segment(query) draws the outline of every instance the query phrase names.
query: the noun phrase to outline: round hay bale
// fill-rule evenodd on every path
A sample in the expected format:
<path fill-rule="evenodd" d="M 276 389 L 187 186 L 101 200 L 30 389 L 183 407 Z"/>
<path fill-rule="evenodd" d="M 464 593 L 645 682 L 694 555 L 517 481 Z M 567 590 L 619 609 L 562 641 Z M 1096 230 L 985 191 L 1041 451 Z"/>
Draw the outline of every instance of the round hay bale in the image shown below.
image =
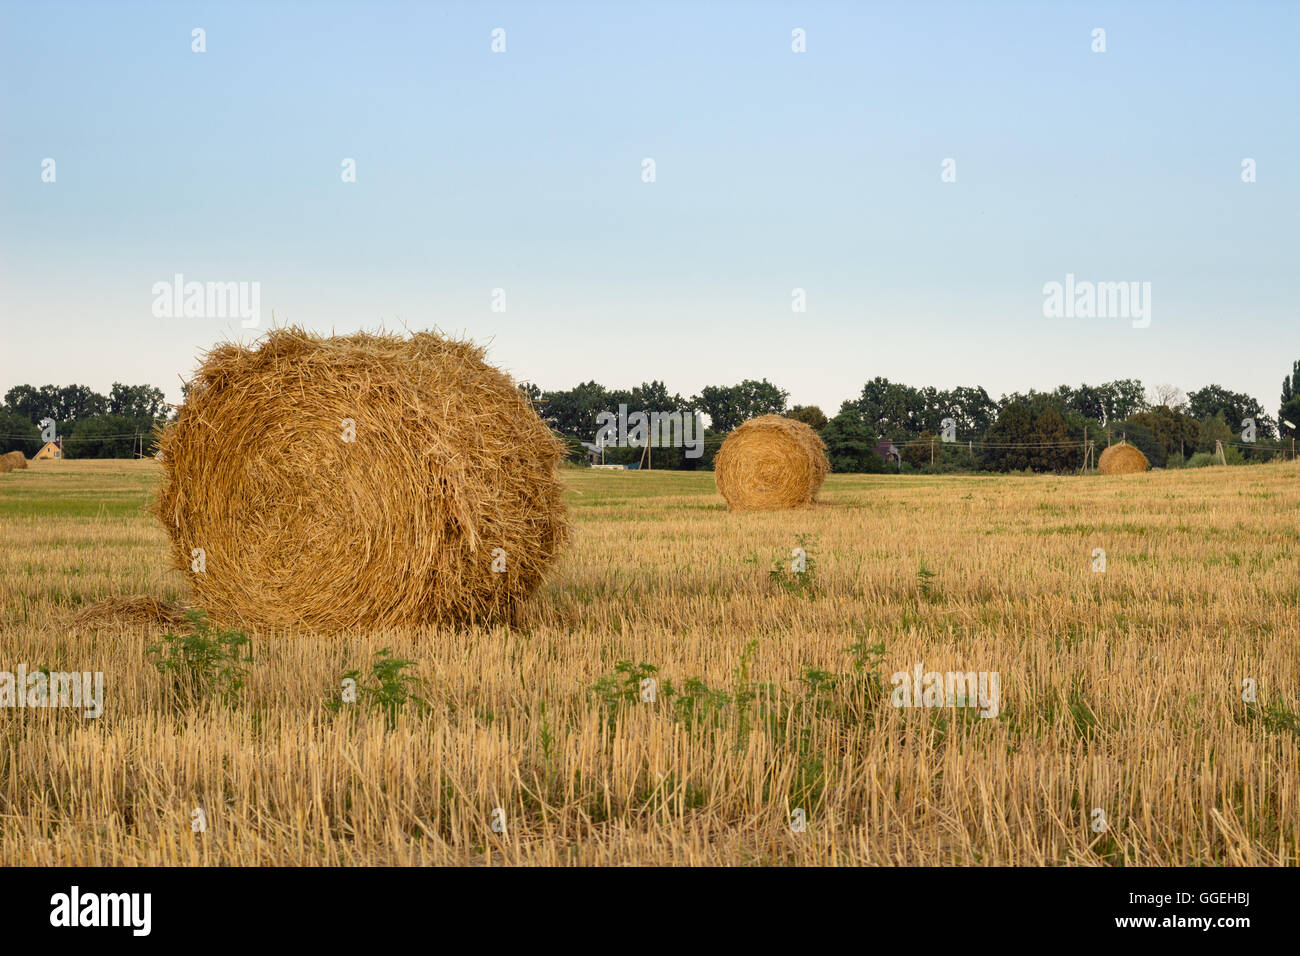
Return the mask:
<path fill-rule="evenodd" d="M 161 486 L 155 510 L 171 539 L 174 560 L 190 581 L 193 602 L 218 623 L 331 630 L 507 620 L 541 582 L 568 534 L 556 467 L 565 450 L 508 376 L 485 363 L 480 347 L 423 331 L 407 338 L 382 333 L 323 337 L 295 328 L 273 330 L 251 348 L 223 343 L 206 354 L 174 423 L 160 435 Z"/>
<path fill-rule="evenodd" d="M 0 456 L 0 473 L 6 473 L 13 470 L 13 464 L 11 460 L 9 460 L 7 456 Z"/>
<path fill-rule="evenodd" d="M 776 415 L 765 415 L 742 423 L 724 441 L 715 459 L 715 479 L 718 489 L 732 510 L 778 510 L 806 506 L 812 502 L 829 469 L 824 443 L 813 429 L 805 423 Z"/>
<path fill-rule="evenodd" d="M 28 469 L 28 463 L 26 458 L 21 451 L 14 450 L 4 454 L 3 458 L 9 461 L 10 465 L 13 470 Z"/>
<path fill-rule="evenodd" d="M 1103 451 L 1098 460 L 1098 469 L 1100 474 L 1104 475 L 1125 474 L 1143 472 L 1149 469 L 1149 463 L 1145 455 L 1136 447 L 1125 442 L 1110 446 Z"/>

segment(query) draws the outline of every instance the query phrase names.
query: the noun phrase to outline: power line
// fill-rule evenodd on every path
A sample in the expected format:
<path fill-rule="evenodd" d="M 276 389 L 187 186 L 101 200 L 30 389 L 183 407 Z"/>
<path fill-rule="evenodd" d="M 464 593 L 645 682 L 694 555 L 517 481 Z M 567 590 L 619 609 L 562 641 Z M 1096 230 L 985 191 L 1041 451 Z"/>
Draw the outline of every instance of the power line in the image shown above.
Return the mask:
<path fill-rule="evenodd" d="M 58 438 L 58 441 L 67 442 L 121 440 L 137 438 L 143 433 L 137 432 L 111 435 L 100 435 L 79 437 L 75 436 Z M 44 440 L 39 436 L 2 434 L 0 439 L 18 440 L 40 442 Z"/>

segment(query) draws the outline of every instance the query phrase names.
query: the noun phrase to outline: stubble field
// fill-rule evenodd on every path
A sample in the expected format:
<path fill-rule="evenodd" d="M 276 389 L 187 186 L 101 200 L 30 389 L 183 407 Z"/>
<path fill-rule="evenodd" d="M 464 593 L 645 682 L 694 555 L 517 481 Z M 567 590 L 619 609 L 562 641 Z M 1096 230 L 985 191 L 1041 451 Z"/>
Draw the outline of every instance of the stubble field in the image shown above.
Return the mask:
<path fill-rule="evenodd" d="M 105 712 L 0 707 L 0 864 L 56 864 L 674 864 L 1297 865 L 1300 843 L 1300 467 L 1284 464 L 1105 477 L 830 476 L 815 508 L 776 514 L 728 514 L 709 473 L 564 471 L 575 533 L 556 571 L 516 627 L 317 634 L 251 632 L 243 689 L 182 701 L 146 651 L 167 629 L 148 625 L 72 626 L 76 611 L 104 597 L 142 593 L 185 603 L 182 575 L 168 569 L 164 534 L 146 508 L 159 472 L 154 462 L 64 461 L 0 475 L 0 670 L 103 671 Z M 921 670 L 998 673 L 997 716 L 961 706 L 891 707 L 891 674 Z M 388 711 L 368 705 L 371 667 L 382 648 L 410 661 L 413 699 Z M 333 708 L 346 672 L 361 671 L 362 699 Z M 807 571 L 791 570 L 794 547 L 807 550 Z M 654 702 L 642 702 L 643 678 L 656 680 Z M 1093 571 L 1096 548 L 1105 549 L 1105 571 Z"/>

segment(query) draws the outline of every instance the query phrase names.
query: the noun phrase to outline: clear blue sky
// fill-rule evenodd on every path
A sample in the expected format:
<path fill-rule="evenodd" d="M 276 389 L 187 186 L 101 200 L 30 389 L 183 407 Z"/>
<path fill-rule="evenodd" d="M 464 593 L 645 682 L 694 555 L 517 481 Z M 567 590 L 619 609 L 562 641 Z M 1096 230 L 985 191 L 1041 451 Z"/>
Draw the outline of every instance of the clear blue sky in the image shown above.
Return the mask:
<path fill-rule="evenodd" d="M 876 374 L 917 385 L 982 384 L 992 393 L 1128 377 L 1190 389 L 1213 382 L 1254 395 L 1275 415 L 1281 379 L 1300 354 L 1300 55 L 1300 3 L 1224 3 L 386 4 L 6 2 L 0 18 L 0 384 L 153 382 L 174 400 L 199 351 L 226 337 L 250 337 L 234 320 L 153 317 L 152 284 L 180 272 L 193 281 L 260 281 L 263 319 L 329 329 L 440 327 L 490 344 L 490 358 L 519 377 L 556 389 L 592 378 L 619 387 L 658 377 L 680 393 L 762 376 L 832 413 Z M 1043 284 L 1070 274 L 1092 281 L 1150 281 L 1153 321 L 1143 330 L 1123 319 L 1043 318 Z M 792 288 L 807 289 L 807 313 L 791 313 Z M 191 53 L 192 28 L 206 29 L 207 53 Z M 1256 159 L 1258 182 L 1241 182 L 1242 158 Z M 340 181 L 343 158 L 356 158 L 357 183 Z M 507 53 L 490 52 L 494 27 L 506 29 Z M 957 182 L 940 182 L 941 161 L 956 159 Z M 506 313 L 490 311 L 492 289 L 506 289 Z M 1093 28 L 1105 28 L 1107 53 L 1091 52 Z M 793 28 L 806 30 L 807 53 L 791 52 Z M 41 182 L 43 158 L 56 159 L 57 182 Z M 655 159 L 657 182 L 641 182 L 642 158 Z"/>

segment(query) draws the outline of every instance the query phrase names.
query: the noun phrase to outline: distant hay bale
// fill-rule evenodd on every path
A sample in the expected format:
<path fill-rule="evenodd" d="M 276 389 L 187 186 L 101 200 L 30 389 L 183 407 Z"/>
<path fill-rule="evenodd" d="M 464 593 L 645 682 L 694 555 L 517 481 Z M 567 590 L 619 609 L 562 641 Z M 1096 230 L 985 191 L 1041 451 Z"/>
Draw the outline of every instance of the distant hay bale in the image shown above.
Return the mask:
<path fill-rule="evenodd" d="M 482 348 L 422 331 L 410 337 L 364 333 L 326 338 L 292 327 L 272 331 L 252 348 L 223 343 L 206 354 L 175 421 L 159 437 L 159 455 L 163 473 L 156 511 L 171 539 L 174 560 L 190 581 L 194 602 L 219 623 L 328 630 L 507 620 L 540 584 L 568 534 L 556 466 L 566 451 L 508 376 L 485 363 Z"/>
<path fill-rule="evenodd" d="M 72 619 L 72 626 L 91 628 L 111 626 L 120 624 L 176 626 L 184 622 L 186 607 L 175 603 L 160 600 L 148 595 L 134 595 L 126 597 L 115 597 L 102 600 L 79 611 Z"/>
<path fill-rule="evenodd" d="M 1149 462 L 1145 455 L 1136 447 L 1125 442 L 1110 446 L 1103 451 L 1098 460 L 1098 471 L 1103 475 L 1125 474 L 1143 472 L 1149 470 Z"/>
<path fill-rule="evenodd" d="M 824 443 L 813 429 L 805 423 L 776 415 L 765 415 L 742 423 L 726 438 L 715 459 L 715 479 L 718 489 L 733 510 L 774 510 L 794 508 L 811 504 L 829 469 Z"/>
<path fill-rule="evenodd" d="M 6 473 L 15 470 L 12 461 L 6 456 L 0 456 L 0 473 Z"/>
<path fill-rule="evenodd" d="M 21 451 L 15 450 L 4 454 L 3 458 L 9 462 L 12 470 L 28 469 L 28 463 L 26 458 Z"/>

